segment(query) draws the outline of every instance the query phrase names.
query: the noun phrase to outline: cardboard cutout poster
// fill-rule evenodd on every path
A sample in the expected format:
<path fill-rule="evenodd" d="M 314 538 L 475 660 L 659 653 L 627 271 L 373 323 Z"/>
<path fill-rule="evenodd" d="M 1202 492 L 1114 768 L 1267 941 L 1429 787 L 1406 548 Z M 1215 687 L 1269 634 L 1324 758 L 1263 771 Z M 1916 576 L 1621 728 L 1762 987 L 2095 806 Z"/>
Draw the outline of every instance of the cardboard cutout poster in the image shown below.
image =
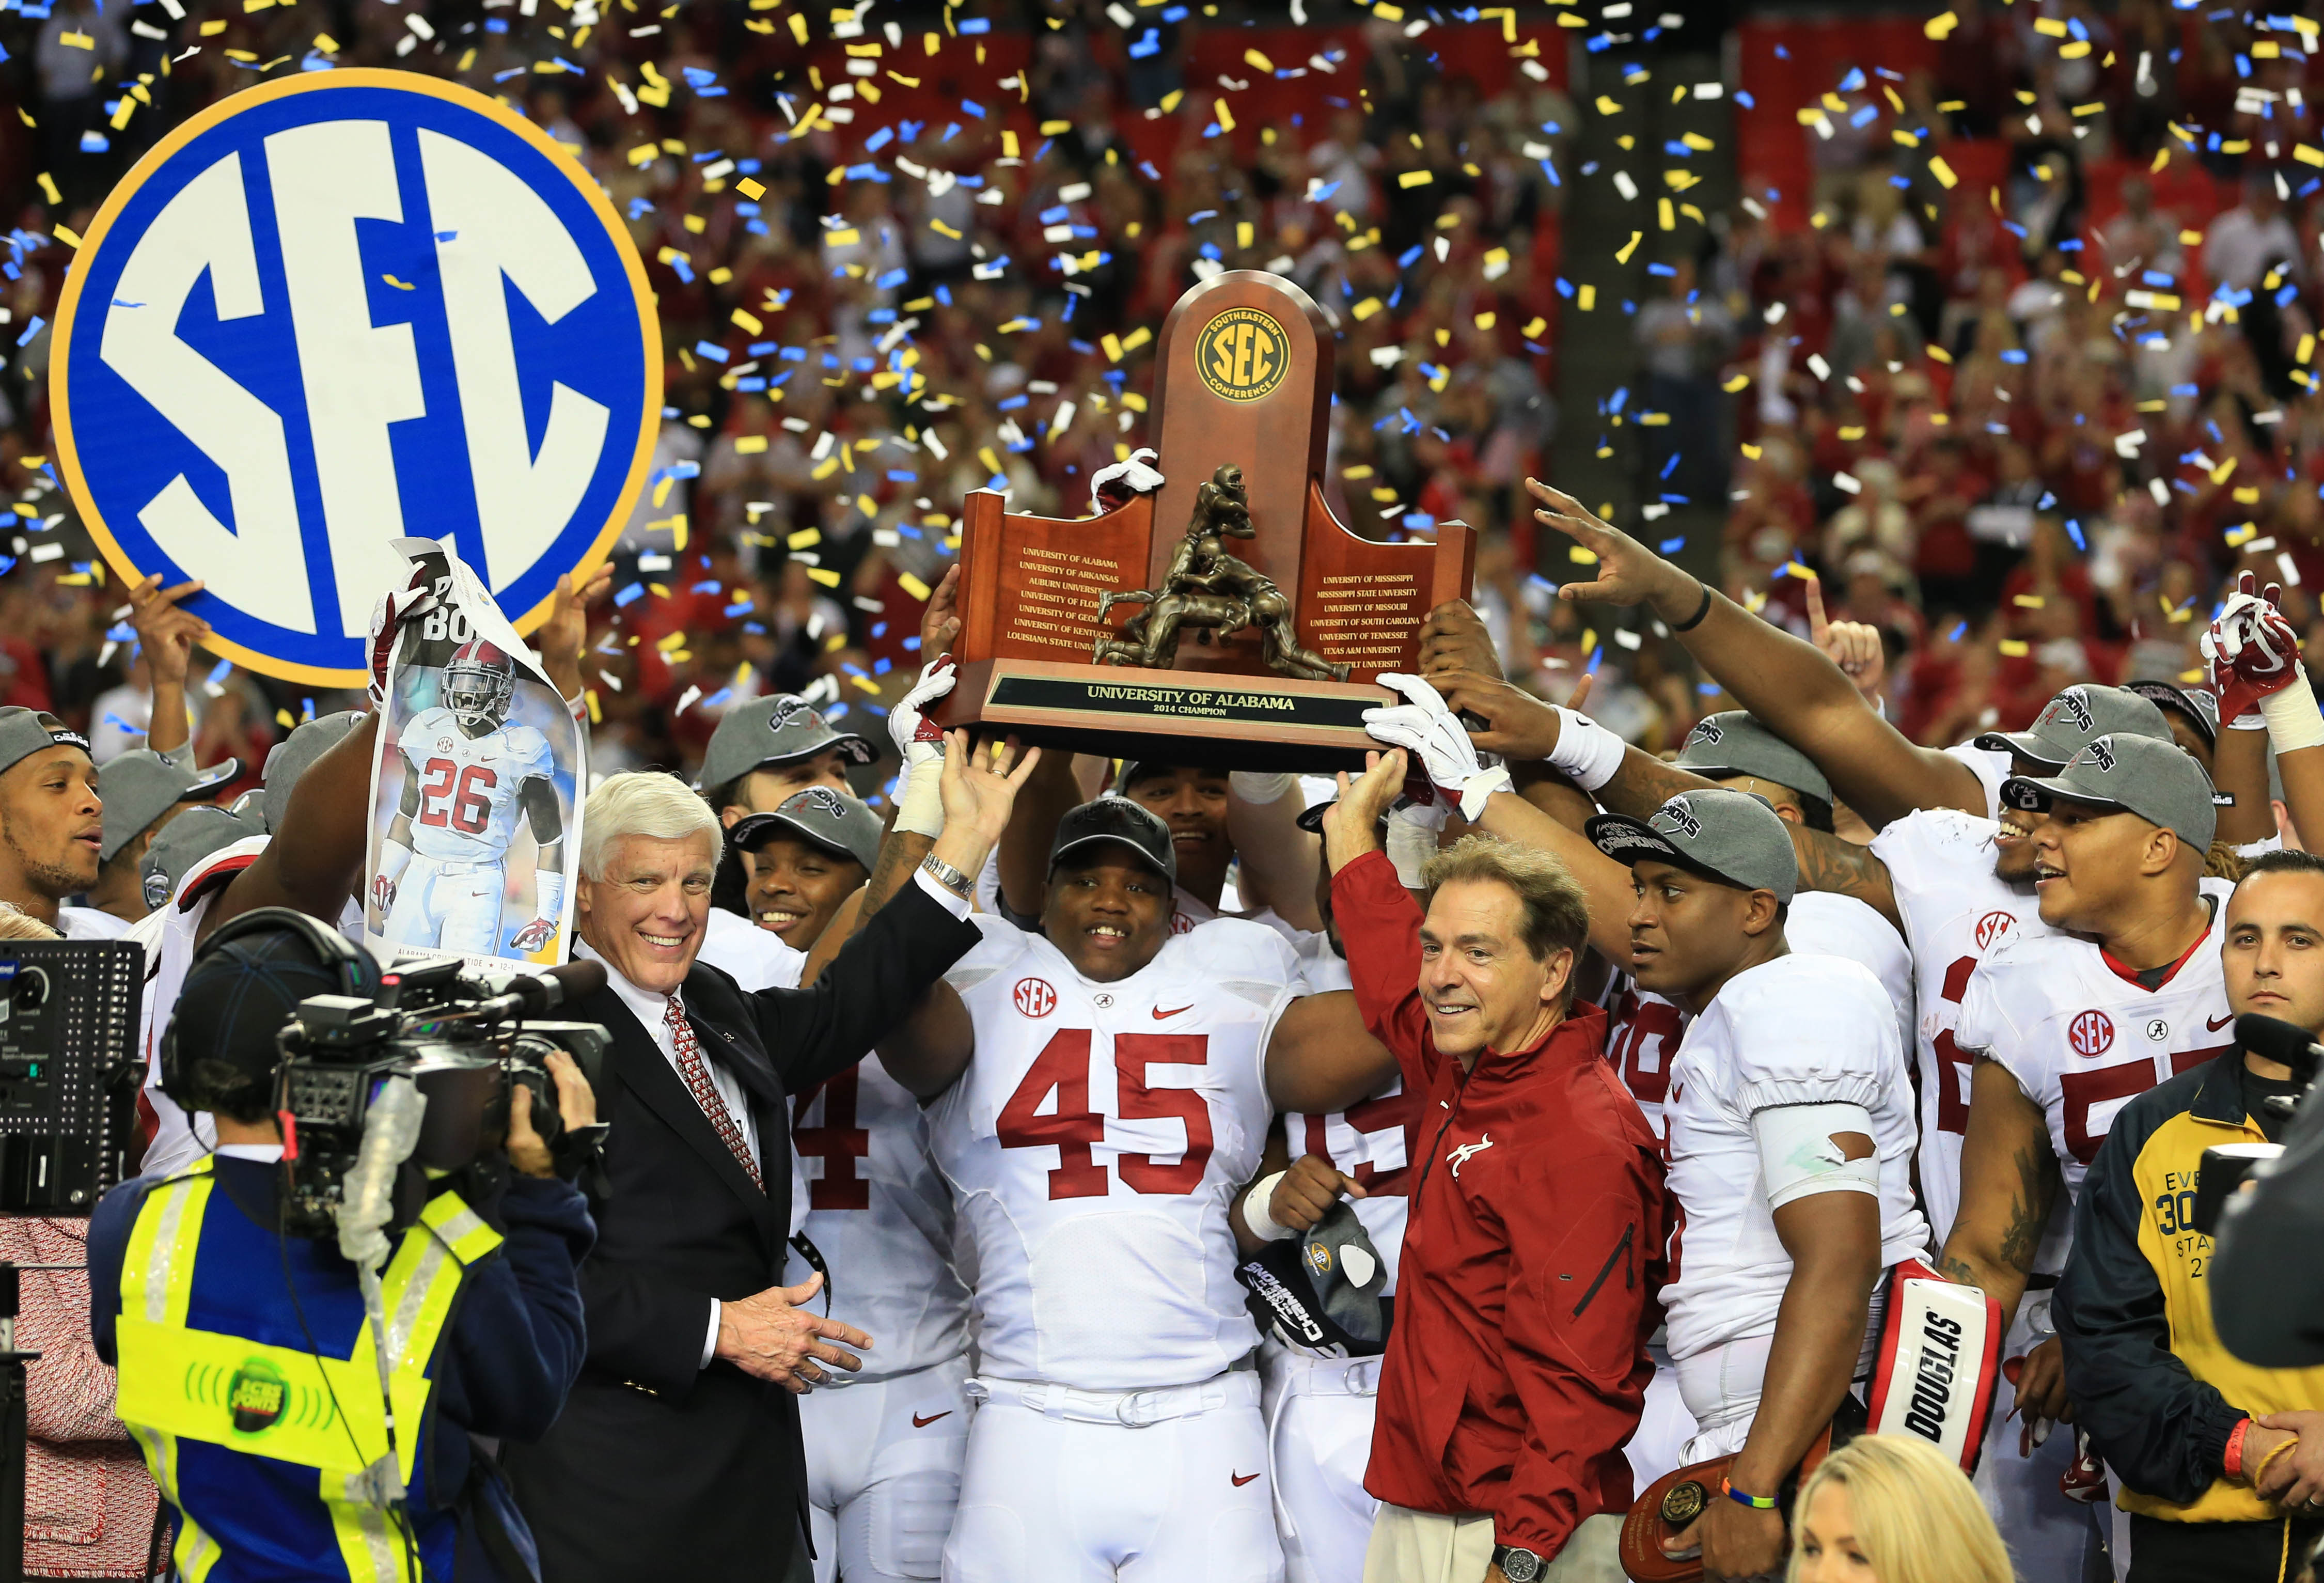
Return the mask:
<path fill-rule="evenodd" d="M 461 956 L 489 971 L 561 960 L 570 922 L 571 875 L 577 868 L 582 816 L 581 772 L 586 762 L 586 733 L 542 672 L 540 661 L 447 544 L 406 538 L 394 541 L 398 552 L 435 574 L 442 602 L 405 626 L 392 663 L 373 772 L 364 902 L 366 934 L 401 951 Z"/>

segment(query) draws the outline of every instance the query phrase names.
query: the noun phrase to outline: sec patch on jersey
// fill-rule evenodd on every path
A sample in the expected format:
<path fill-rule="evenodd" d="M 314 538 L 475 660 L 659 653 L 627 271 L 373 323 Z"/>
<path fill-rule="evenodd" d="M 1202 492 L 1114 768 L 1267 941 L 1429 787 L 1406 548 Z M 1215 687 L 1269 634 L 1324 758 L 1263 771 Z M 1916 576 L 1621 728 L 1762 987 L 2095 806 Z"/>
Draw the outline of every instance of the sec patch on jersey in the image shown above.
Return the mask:
<path fill-rule="evenodd" d="M 361 686 L 372 603 L 409 574 L 390 542 L 414 531 L 457 538 L 464 556 L 521 630 L 543 621 L 558 576 L 594 564 L 643 483 L 660 414 L 660 332 L 635 249 L 597 182 L 538 128 L 490 98 L 450 83 L 397 71 L 340 69 L 272 81 L 226 98 L 174 129 L 113 190 L 75 255 L 55 318 L 51 389 L 60 465 L 76 506 L 119 575 L 206 582 L 186 606 L 213 624 L 212 649 L 267 675 L 326 686 Z"/>

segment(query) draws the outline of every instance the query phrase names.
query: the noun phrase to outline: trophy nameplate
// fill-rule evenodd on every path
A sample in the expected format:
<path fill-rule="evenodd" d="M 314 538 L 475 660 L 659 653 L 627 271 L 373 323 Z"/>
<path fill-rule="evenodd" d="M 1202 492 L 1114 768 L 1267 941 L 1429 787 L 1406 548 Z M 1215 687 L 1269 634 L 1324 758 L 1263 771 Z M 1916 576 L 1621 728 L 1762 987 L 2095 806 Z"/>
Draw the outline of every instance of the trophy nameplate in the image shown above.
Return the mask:
<path fill-rule="evenodd" d="M 1325 505 L 1322 483 L 1333 365 L 1333 341 L 1319 309 L 1299 288 L 1270 273 L 1226 272 L 1183 295 L 1160 330 L 1154 396 L 1163 487 L 1096 517 L 1067 520 L 1008 513 L 998 492 L 972 491 L 962 514 L 960 678 L 940 718 L 1076 750 L 1179 759 L 1232 768 L 1360 767 L 1363 709 L 1399 701 L 1371 679 L 1382 671 L 1417 669 L 1418 628 L 1434 605 L 1469 595 L 1474 535 L 1461 522 L 1440 524 L 1434 542 L 1379 543 L 1350 533 Z"/>

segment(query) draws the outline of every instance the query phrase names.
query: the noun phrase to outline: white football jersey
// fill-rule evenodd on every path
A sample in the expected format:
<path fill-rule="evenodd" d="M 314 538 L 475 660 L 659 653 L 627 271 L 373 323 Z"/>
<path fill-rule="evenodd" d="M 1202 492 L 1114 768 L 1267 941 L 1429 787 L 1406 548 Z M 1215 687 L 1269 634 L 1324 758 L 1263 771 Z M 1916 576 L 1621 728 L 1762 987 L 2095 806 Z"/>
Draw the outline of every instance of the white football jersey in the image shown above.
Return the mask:
<path fill-rule="evenodd" d="M 1985 1053 L 2011 1073 L 2025 1094 L 2042 1107 L 2070 1204 L 2078 1201 L 2080 1185 L 2116 1114 L 2129 1100 L 2166 1080 L 2236 1047 L 2220 958 L 2227 881 L 2206 879 L 2201 887 L 2214 903 L 2211 925 L 2156 989 L 2145 989 L 2092 940 L 2063 934 L 2015 935 L 1987 954 L 1970 977 L 1956 1036 L 1963 1050 Z M 2036 1267 L 2056 1270 L 2070 1247 L 2070 1216 L 2054 1215 Z"/>
<path fill-rule="evenodd" d="M 547 738 L 534 727 L 508 723 L 479 738 L 470 738 L 449 710 L 438 706 L 421 711 L 403 725 L 397 744 L 417 782 L 419 808 L 411 819 L 412 850 L 417 855 L 444 861 L 488 862 L 503 861 L 514 840 L 522 785 L 530 779 L 552 776 L 553 758 Z"/>
<path fill-rule="evenodd" d="M 1925 1206 L 1938 1247 L 1949 1233 L 1960 1204 L 1960 1158 L 1969 1109 L 1973 1058 L 1960 1046 L 1956 1033 L 1966 988 L 1981 958 L 2008 939 L 2052 935 L 2058 933 L 2042 920 L 2033 886 L 2005 883 L 1993 871 L 1996 822 L 1953 810 L 1921 810 L 1892 822 L 1878 833 L 1868 850 L 1886 865 L 1911 950 L 1917 990 L 1917 1019 L 1913 1045 L 1920 1090 L 1920 1180 Z"/>
<path fill-rule="evenodd" d="M 2000 787 L 2014 773 L 2015 755 L 2007 751 L 1982 749 L 1976 746 L 1973 739 L 1942 750 L 1947 755 L 1960 761 L 1976 776 L 1984 793 L 1987 820 L 1997 820 L 2000 809 Z M 1942 812 L 1947 810 L 1923 810 L 1926 812 Z"/>
<path fill-rule="evenodd" d="M 1343 1111 L 1322 1116 L 1286 1111 L 1282 1118 L 1291 1155 L 1316 1155 L 1364 1186 L 1369 1196 L 1349 1201 L 1383 1261 L 1387 1274 L 1382 1294 L 1395 1293 L 1409 1201 L 1407 1168 L 1416 1155 L 1421 1108 L 1419 1097 L 1405 1091 L 1399 1075 L 1377 1094 Z M 1333 951 L 1326 933 L 1305 932 L 1300 940 L 1301 984 L 1305 994 L 1352 989 L 1346 962 Z"/>
<path fill-rule="evenodd" d="M 1868 1110 L 1878 1163 L 1883 1265 L 1928 1255 L 1927 1227 L 1912 1196 L 1910 1168 L 1915 1137 L 1909 1078 L 1891 1004 L 1874 975 L 1855 962 L 1794 952 L 1738 974 L 1688 1028 L 1672 1066 L 1666 1108 L 1669 1187 L 1682 1211 L 1668 1250 L 1670 1276 L 1663 1293 L 1671 1356 L 1681 1361 L 1728 1342 L 1772 1334 L 1794 1265 L 1776 1233 L 1751 1122 L 1757 1111 L 1783 1104 L 1854 1103 Z"/>
<path fill-rule="evenodd" d="M 1264 1080 L 1265 1045 L 1277 1017 L 1297 993 L 1300 966 L 1287 941 L 1261 924 L 1223 919 L 1167 940 L 1145 969 L 1111 983 L 1084 980 L 1048 939 L 979 914 L 983 940 L 947 974 L 974 1022 L 976 1053 L 964 1075 L 927 1109 L 935 1160 L 952 1187 L 975 1270 L 973 1283 L 982 1374 L 1096 1390 L 1157 1388 L 1210 1379 L 1250 1352 L 1258 1339 L 1232 1272 L 1239 1259 L 1225 1211 L 1233 1194 L 1254 1176 L 1273 1115 Z"/>
<path fill-rule="evenodd" d="M 1863 964 L 1880 984 L 1895 1011 L 1901 1041 L 1911 1037 L 1914 991 L 1913 959 L 1903 938 L 1876 909 L 1855 898 L 1828 892 L 1800 891 L 1791 905 L 1785 926 L 1786 942 L 1794 953 L 1840 957 Z M 1616 976 L 1604 1000 L 1609 1020 L 1606 1053 L 1658 1137 L 1667 1136 L 1663 1114 L 1670 1060 L 1689 1020 L 1683 1011 L 1661 996 L 1638 989 L 1627 974 Z"/>

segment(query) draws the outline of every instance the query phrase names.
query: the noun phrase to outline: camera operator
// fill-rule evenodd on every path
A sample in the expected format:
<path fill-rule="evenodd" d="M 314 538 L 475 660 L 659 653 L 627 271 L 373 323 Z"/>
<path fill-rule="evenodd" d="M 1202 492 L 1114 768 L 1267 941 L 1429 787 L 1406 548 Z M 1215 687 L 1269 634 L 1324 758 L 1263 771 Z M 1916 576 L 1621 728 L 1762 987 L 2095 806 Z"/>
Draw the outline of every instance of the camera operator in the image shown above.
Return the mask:
<path fill-rule="evenodd" d="M 172 1176 L 140 1178 L 106 1194 L 89 1228 L 90 1292 L 96 1350 L 120 1368 L 119 1409 L 180 1523 L 174 1558 L 180 1574 L 226 1583 L 250 1578 L 414 1582 L 420 1577 L 530 1578 L 533 1546 L 512 1500 L 472 1435 L 531 1440 L 549 1430 L 581 1367 L 585 1340 L 576 1270 L 595 1235 L 582 1194 L 557 1176 L 526 1100 L 511 1100 L 503 1173 L 493 1161 L 432 1181 L 425 1209 L 397 1245 L 382 1277 L 396 1382 L 387 1407 L 356 1269 L 330 1241 L 284 1235 L 283 1137 L 274 1118 L 280 1031 L 310 995 L 374 999 L 381 975 L 370 957 L 323 925 L 286 909 L 265 909 L 216 932 L 194 955 L 163 1060 L 173 1098 L 215 1120 L 218 1148 Z M 595 1103 L 576 1066 L 560 1053 L 548 1058 L 566 1128 L 593 1125 Z"/>
<path fill-rule="evenodd" d="M 2324 1368 L 2262 1368 L 2227 1352 L 2214 1324 L 2214 1302 L 2231 1302 L 2209 1272 L 2213 1243 L 2190 1222 L 2206 1148 L 2278 1140 L 2284 1122 L 2269 1100 L 2300 1092 L 2290 1068 L 2255 1050 L 2229 1049 L 2131 1099 L 2115 1117 L 2089 1166 L 2076 1208 L 2074 1241 L 2052 1306 L 2062 1346 L 2065 1387 L 2080 1425 L 2123 1486 L 2117 1504 L 2130 1514 L 2130 1583 L 2270 1583 L 2324 1531 Z M 2220 960 L 2229 1010 L 2324 1029 L 2324 860 L 2296 851 L 2257 857 L 2226 904 Z"/>

